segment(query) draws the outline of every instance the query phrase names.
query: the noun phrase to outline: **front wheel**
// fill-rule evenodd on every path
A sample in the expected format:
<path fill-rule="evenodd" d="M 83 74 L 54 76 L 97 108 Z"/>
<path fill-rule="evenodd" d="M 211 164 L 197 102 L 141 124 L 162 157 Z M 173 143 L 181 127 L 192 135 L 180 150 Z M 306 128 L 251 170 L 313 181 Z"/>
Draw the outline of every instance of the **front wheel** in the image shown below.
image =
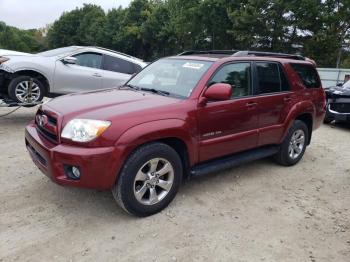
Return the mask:
<path fill-rule="evenodd" d="M 31 103 L 40 102 L 43 98 L 45 90 L 43 83 L 39 80 L 35 78 L 32 78 L 33 80 L 31 89 L 31 93 L 30 91 L 31 77 L 29 76 L 18 76 L 11 80 L 8 87 L 8 93 L 10 98 L 17 102 L 22 103 Z"/>
<path fill-rule="evenodd" d="M 289 130 L 287 135 L 280 147 L 279 151 L 274 157 L 277 162 L 282 165 L 286 166 L 290 166 L 295 164 L 299 162 L 303 156 L 308 142 L 309 137 L 308 134 L 309 134 L 307 125 L 302 121 L 296 119 L 293 124 Z"/>
<path fill-rule="evenodd" d="M 120 174 L 117 182 L 112 190 L 113 195 L 119 205 L 129 213 L 142 217 L 154 214 L 165 208 L 174 198 L 180 185 L 182 178 L 182 165 L 180 157 L 174 149 L 167 145 L 162 143 L 152 143 L 143 146 L 133 152 L 124 165 Z"/>

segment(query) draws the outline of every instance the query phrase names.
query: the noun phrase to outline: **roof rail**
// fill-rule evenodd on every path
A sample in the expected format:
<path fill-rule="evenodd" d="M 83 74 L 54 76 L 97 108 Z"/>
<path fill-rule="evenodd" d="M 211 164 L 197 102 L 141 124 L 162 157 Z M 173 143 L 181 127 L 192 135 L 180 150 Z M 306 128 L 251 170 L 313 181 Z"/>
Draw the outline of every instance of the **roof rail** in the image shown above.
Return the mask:
<path fill-rule="evenodd" d="M 267 57 L 271 57 L 284 58 L 298 60 L 307 60 L 303 56 L 295 54 L 290 54 L 280 53 L 270 52 L 252 51 L 239 51 L 235 53 L 232 56 L 238 57 L 243 56 L 254 56 Z"/>
<path fill-rule="evenodd" d="M 238 52 L 237 50 L 189 50 L 178 54 L 178 56 L 189 55 L 203 54 L 222 55 L 232 55 Z"/>
<path fill-rule="evenodd" d="M 238 57 L 247 56 L 268 57 L 284 58 L 298 60 L 306 60 L 306 58 L 300 55 L 294 54 L 279 53 L 273 52 L 251 51 L 228 50 L 227 50 L 189 50 L 178 54 L 178 56 L 191 55 L 216 55 L 220 57 L 227 56 L 233 56 Z"/>

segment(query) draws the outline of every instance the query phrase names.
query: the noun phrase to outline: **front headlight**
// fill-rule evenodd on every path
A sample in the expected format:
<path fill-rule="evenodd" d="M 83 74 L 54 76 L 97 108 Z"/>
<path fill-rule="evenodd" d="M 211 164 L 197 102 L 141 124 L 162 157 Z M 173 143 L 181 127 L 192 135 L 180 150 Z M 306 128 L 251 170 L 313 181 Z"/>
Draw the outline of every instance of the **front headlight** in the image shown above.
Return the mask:
<path fill-rule="evenodd" d="M 61 136 L 64 138 L 70 139 L 70 140 L 78 142 L 88 142 L 92 140 L 102 134 L 111 124 L 111 122 L 107 121 L 94 120 L 86 119 L 73 119 L 67 123 L 62 132 Z"/>

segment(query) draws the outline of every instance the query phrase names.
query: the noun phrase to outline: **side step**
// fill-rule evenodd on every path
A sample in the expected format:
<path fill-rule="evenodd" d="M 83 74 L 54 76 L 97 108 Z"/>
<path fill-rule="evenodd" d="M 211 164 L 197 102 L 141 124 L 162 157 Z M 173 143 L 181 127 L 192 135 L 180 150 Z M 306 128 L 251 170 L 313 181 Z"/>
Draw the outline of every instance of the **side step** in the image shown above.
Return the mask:
<path fill-rule="evenodd" d="M 228 169 L 235 166 L 273 155 L 279 151 L 279 146 L 266 146 L 268 147 L 263 147 L 256 149 L 251 150 L 225 157 L 205 162 L 197 165 L 192 168 L 190 172 L 190 178 L 199 176 Z"/>

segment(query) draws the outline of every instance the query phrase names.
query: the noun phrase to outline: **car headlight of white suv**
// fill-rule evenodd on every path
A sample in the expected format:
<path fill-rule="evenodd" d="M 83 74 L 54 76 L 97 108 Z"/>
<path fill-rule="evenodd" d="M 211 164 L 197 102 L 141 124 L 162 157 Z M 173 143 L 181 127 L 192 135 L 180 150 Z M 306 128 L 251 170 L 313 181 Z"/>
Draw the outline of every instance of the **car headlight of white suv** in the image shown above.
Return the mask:
<path fill-rule="evenodd" d="M 66 124 L 62 132 L 61 137 L 72 140 L 72 141 L 81 142 L 88 142 L 94 139 L 99 136 L 111 125 L 111 121 L 106 121 L 86 119 L 73 119 Z"/>

